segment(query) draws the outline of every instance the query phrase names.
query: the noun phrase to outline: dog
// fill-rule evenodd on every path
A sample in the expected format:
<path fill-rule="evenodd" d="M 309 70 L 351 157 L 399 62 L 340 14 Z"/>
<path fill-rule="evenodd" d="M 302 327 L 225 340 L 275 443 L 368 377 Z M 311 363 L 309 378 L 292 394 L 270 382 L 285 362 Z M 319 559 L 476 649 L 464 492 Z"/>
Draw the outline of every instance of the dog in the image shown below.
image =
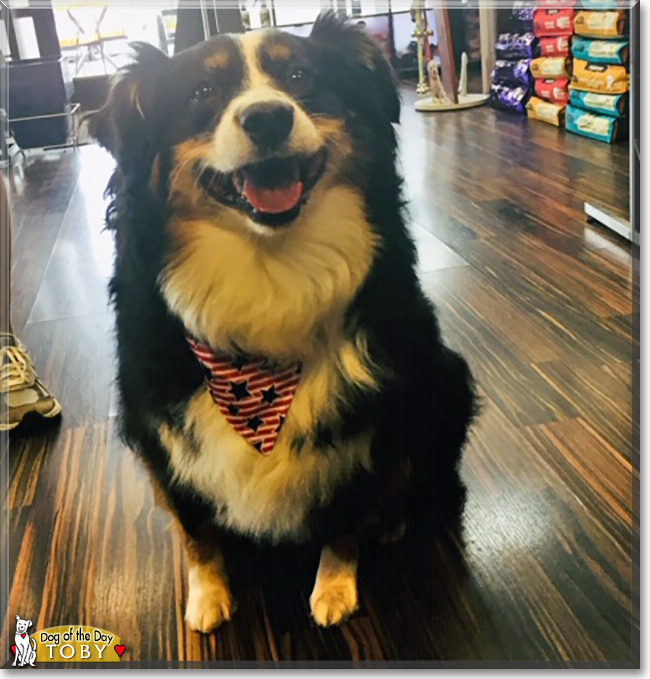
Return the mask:
<path fill-rule="evenodd" d="M 107 102 L 90 123 L 93 136 L 114 156 L 117 168 L 109 183 L 108 225 L 116 231 L 117 253 L 111 291 L 116 313 L 121 430 L 125 441 L 138 451 L 165 491 L 185 534 L 190 565 L 186 620 L 192 629 L 207 633 L 232 617 L 235 607 L 221 545 L 230 534 L 264 545 L 307 544 L 322 551 L 309 604 L 314 621 L 321 626 L 340 625 L 358 608 L 357 569 L 360 547 L 372 540 L 390 541 L 419 519 L 442 523 L 462 510 L 465 493 L 457 468 L 476 406 L 475 389 L 467 362 L 443 344 L 435 312 L 420 286 L 396 161 L 400 102 L 395 77 L 380 49 L 363 31 L 327 13 L 320 15 L 306 39 L 271 29 L 237 35 L 221 35 L 169 57 L 149 45 L 135 45 L 136 58 L 113 84 Z"/>
<path fill-rule="evenodd" d="M 28 664 L 33 667 L 36 657 L 36 641 L 31 639 L 27 630 L 32 624 L 31 620 L 22 620 L 18 614 L 16 616 L 15 653 L 15 659 L 11 666 L 16 666 L 17 662 L 20 667 Z"/>

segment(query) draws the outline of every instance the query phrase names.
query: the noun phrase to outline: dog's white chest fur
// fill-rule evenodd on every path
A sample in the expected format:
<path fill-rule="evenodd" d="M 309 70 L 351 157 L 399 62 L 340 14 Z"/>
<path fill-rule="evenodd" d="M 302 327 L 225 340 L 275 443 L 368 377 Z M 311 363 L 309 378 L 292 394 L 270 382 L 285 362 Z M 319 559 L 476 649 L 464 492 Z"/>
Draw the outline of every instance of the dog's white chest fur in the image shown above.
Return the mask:
<path fill-rule="evenodd" d="M 329 363 L 305 369 L 283 428 L 271 453 L 266 456 L 262 455 L 234 430 L 219 410 L 206 388 L 199 390 L 192 399 L 186 411 L 185 432 L 191 431 L 196 444 L 191 450 L 184 435 L 173 432 L 164 425 L 159 427 L 160 439 L 169 451 L 172 472 L 178 481 L 194 489 L 218 508 L 216 518 L 217 522 L 238 532 L 275 541 L 284 540 L 302 540 L 308 537 L 307 520 L 310 510 L 328 503 L 336 489 L 347 482 L 358 468 L 370 469 L 370 435 L 365 435 L 328 449 L 313 450 L 309 437 L 300 451 L 290 448 L 294 438 L 312 430 L 313 423 L 320 416 L 326 416 L 336 402 L 336 386 L 341 374 Z"/>
<path fill-rule="evenodd" d="M 184 433 L 175 433 L 163 425 L 157 428 L 162 442 L 169 452 L 171 471 L 177 479 L 219 507 L 217 521 L 240 532 L 273 540 L 306 538 L 306 520 L 310 510 L 329 501 L 337 487 L 345 484 L 359 467 L 370 469 L 369 435 L 326 451 L 314 450 L 311 439 L 316 425 L 338 420 L 339 400 L 346 384 L 365 389 L 378 389 L 364 336 L 345 338 L 341 329 L 345 310 L 365 279 L 379 243 L 366 219 L 364 197 L 351 187 L 329 186 L 324 178 L 297 220 L 280 238 L 260 241 L 246 236 L 246 225 L 234 211 L 224 212 L 216 223 L 207 219 L 185 220 L 169 226 L 183 245 L 160 277 L 161 291 L 171 311 L 180 317 L 188 331 L 222 352 L 235 344 L 252 355 L 265 355 L 289 362 L 299 357 L 304 362 L 300 382 L 275 446 L 268 456 L 261 455 L 231 427 L 204 387 L 195 394 L 185 412 Z M 296 437 L 306 441 L 299 452 L 290 447 Z M 188 443 L 190 438 L 197 443 L 194 451 Z"/>

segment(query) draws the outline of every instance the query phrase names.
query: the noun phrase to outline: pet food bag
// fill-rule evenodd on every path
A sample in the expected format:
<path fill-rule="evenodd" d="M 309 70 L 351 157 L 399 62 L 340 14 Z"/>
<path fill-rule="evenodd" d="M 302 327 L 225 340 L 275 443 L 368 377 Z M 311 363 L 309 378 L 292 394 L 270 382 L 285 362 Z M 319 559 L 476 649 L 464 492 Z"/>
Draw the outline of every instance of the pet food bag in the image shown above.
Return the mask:
<path fill-rule="evenodd" d="M 627 63 L 629 54 L 629 42 L 626 40 L 598 40 L 580 37 L 576 37 L 572 43 L 571 50 L 573 57 L 594 63 L 607 64 L 623 64 Z"/>
<path fill-rule="evenodd" d="M 570 87 L 568 93 L 569 101 L 573 106 L 600 114 L 616 117 L 625 115 L 627 108 L 627 94 L 603 94 L 583 91 Z"/>
<path fill-rule="evenodd" d="M 629 85 L 629 76 L 625 67 L 620 65 L 610 65 L 590 63 L 579 59 L 573 59 L 573 73 L 571 81 L 572 86 L 576 89 L 599 93 L 620 94 L 628 91 Z"/>
<path fill-rule="evenodd" d="M 533 31 L 534 2 L 530 0 L 526 1 L 519 0 L 514 3 L 511 15 L 514 20 L 518 22 L 523 32 Z"/>
<path fill-rule="evenodd" d="M 583 110 L 568 104 L 566 111 L 566 129 L 573 133 L 608 143 L 614 142 L 617 138 L 619 130 L 618 119 L 608 116 L 603 116 Z"/>
<path fill-rule="evenodd" d="M 566 106 L 545 101 L 536 97 L 531 97 L 526 106 L 527 114 L 529 119 L 542 121 L 553 125 L 557 127 L 563 127 Z"/>
<path fill-rule="evenodd" d="M 537 40 L 532 32 L 522 34 L 510 33 L 500 34 L 496 43 L 495 47 L 497 59 L 504 60 L 511 60 L 530 59 L 537 56 Z"/>
<path fill-rule="evenodd" d="M 596 38 L 617 38 L 623 36 L 625 28 L 625 12 L 616 10 L 618 11 L 581 11 L 577 12 L 574 20 L 574 30 L 577 35 L 582 36 Z"/>
<path fill-rule="evenodd" d="M 491 80 L 495 83 L 527 87 L 531 84 L 532 80 L 529 68 L 530 60 L 525 59 L 516 61 L 496 60 Z"/>
<path fill-rule="evenodd" d="M 570 36 L 557 36 L 555 37 L 543 37 L 539 39 L 539 50 L 540 56 L 544 57 L 569 56 L 569 48 Z"/>
<path fill-rule="evenodd" d="M 495 109 L 512 113 L 524 113 L 526 109 L 525 107 L 530 93 L 528 88 L 519 86 L 512 86 L 495 83 L 491 85 L 490 105 Z"/>
<path fill-rule="evenodd" d="M 534 13 L 533 24 L 533 31 L 536 37 L 555 36 L 570 36 L 573 32 L 573 19 L 574 11 L 570 8 L 558 8 L 554 9 L 536 9 Z"/>
<path fill-rule="evenodd" d="M 530 69 L 534 78 L 552 78 L 569 77 L 570 67 L 570 59 L 563 57 L 540 57 L 530 61 Z"/>
<path fill-rule="evenodd" d="M 535 79 L 535 94 L 541 99 L 557 104 L 565 105 L 569 102 L 568 83 L 568 78 L 560 78 L 556 79 Z"/>
<path fill-rule="evenodd" d="M 581 4 L 583 8 L 590 10 L 606 10 L 611 9 L 615 10 L 618 6 L 617 0 L 581 0 Z"/>

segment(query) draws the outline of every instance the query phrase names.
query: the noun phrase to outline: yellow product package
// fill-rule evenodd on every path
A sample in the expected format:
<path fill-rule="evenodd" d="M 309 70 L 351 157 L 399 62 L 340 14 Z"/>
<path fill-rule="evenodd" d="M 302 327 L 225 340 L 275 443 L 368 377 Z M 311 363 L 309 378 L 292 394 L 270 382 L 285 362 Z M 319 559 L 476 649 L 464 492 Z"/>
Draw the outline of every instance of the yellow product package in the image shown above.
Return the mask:
<path fill-rule="evenodd" d="M 600 93 L 617 94 L 621 94 L 628 91 L 629 87 L 629 76 L 625 67 L 621 65 L 611 65 L 591 63 L 580 59 L 573 59 L 573 73 L 571 81 L 572 87 L 579 90 Z"/>
<path fill-rule="evenodd" d="M 598 38 L 615 38 L 623 35 L 625 27 L 625 12 L 620 10 L 614 11 L 581 11 L 577 12 L 574 18 L 574 31 L 577 35 Z"/>
<path fill-rule="evenodd" d="M 570 60 L 564 57 L 539 57 L 531 61 L 530 68 L 532 74 L 534 78 L 550 78 L 569 77 Z"/>
<path fill-rule="evenodd" d="M 536 97 L 531 97 L 526 106 L 528 118 L 549 123 L 557 127 L 564 127 L 565 106 L 545 101 Z"/>

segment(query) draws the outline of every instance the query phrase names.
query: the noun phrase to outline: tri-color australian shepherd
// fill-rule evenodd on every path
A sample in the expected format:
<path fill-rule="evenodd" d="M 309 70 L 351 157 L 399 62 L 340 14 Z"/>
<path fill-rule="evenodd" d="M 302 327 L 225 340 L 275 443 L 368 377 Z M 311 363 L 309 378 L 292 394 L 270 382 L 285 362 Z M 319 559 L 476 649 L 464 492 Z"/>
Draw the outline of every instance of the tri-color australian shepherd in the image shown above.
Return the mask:
<path fill-rule="evenodd" d="M 359 550 L 366 541 L 398 539 L 418 518 L 440 523 L 461 509 L 465 492 L 458 473 L 460 454 L 476 406 L 472 379 L 465 361 L 443 345 L 434 311 L 417 281 L 415 247 L 406 225 L 400 178 L 396 169 L 396 134 L 400 103 L 392 71 L 377 45 L 361 30 L 326 14 L 318 18 L 308 39 L 273 30 L 217 37 L 169 58 L 151 46 L 138 45 L 136 59 L 114 83 L 108 102 L 92 122 L 94 135 L 115 157 L 117 168 L 108 188 L 114 195 L 108 218 L 117 231 L 118 251 L 112 289 L 116 312 L 123 435 L 144 457 L 164 488 L 186 534 L 189 560 L 189 592 L 185 618 L 193 629 L 207 632 L 231 617 L 235 607 L 228 580 L 228 556 L 220 551 L 224 536 L 235 533 L 260 543 L 308 542 L 322 550 L 310 602 L 312 618 L 321 626 L 338 625 L 357 609 L 356 576 Z"/>

